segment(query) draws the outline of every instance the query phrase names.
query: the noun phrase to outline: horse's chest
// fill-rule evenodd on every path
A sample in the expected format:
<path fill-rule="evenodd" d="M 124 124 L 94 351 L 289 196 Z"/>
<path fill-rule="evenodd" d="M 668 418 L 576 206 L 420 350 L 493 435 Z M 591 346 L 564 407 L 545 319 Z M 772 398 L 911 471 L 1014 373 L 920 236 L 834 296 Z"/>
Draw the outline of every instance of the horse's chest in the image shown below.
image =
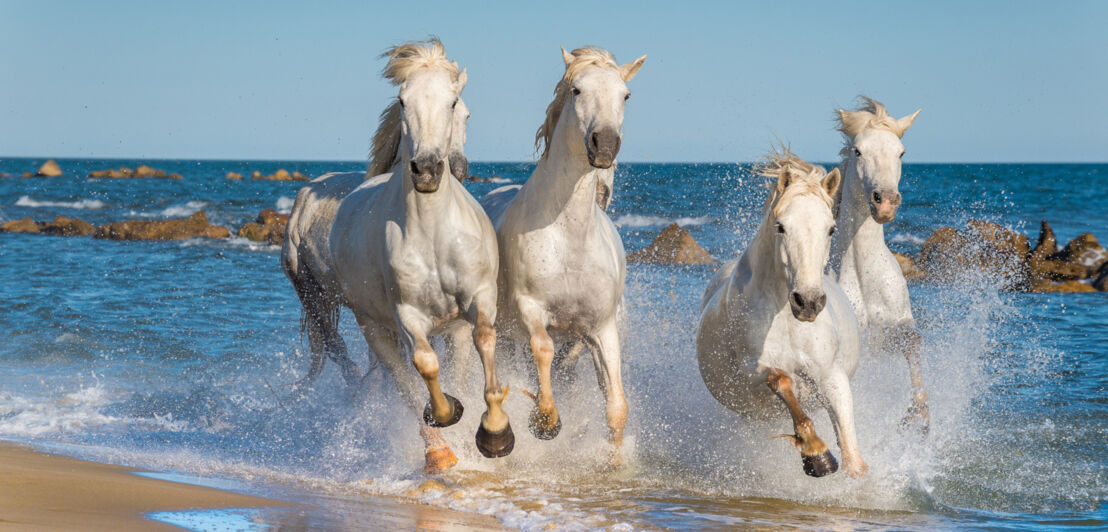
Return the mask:
<path fill-rule="evenodd" d="M 428 253 L 419 246 L 400 247 L 400 249 L 389 259 L 390 285 L 389 289 L 397 303 L 408 305 L 423 309 L 433 318 L 451 316 L 458 314 L 458 277 L 453 268 L 442 266 L 435 253 Z"/>

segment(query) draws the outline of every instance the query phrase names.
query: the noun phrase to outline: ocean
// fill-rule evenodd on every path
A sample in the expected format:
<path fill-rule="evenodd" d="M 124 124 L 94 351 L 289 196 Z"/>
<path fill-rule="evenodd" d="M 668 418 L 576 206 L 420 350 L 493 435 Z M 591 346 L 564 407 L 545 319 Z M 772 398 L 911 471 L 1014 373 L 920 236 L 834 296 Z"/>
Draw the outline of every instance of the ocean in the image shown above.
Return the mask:
<path fill-rule="evenodd" d="M 480 367 L 456 368 L 444 360 L 445 390 L 460 397 L 469 411 L 457 426 L 442 430 L 461 462 L 437 484 L 427 484 L 415 415 L 406 410 L 385 370 L 374 364 L 349 312 L 343 314 L 342 331 L 359 366 L 374 368 L 362 389 L 347 388 L 333 363 L 303 398 L 289 398 L 290 386 L 308 370 L 309 350 L 300 333 L 300 306 L 279 265 L 279 248 L 242 239 L 128 242 L 0 233 L 0 438 L 29 442 L 71 455 L 307 501 L 332 509 L 334 521 L 307 521 L 307 528 L 358 527 L 361 499 L 385 496 L 496 516 L 505 526 L 526 529 L 697 529 L 794 527 L 820 529 L 1105 528 L 1108 520 L 1108 294 L 1031 294 L 1002 292 L 983 279 L 909 284 L 923 340 L 922 365 L 931 403 L 931 430 L 926 437 L 896 428 L 909 400 L 904 359 L 887 353 L 866 352 L 852 381 L 861 452 L 871 471 L 858 481 L 839 474 L 815 480 L 804 475 L 794 450 L 776 435 L 792 431 L 786 415 L 769 424 L 748 422 L 715 402 L 698 376 L 694 340 L 699 299 L 714 268 L 630 264 L 626 292 L 628 324 L 623 354 L 624 380 L 630 405 L 625 468 L 605 467 L 603 400 L 588 361 L 579 361 L 576 381 L 554 386 L 564 426 L 555 441 L 537 441 L 525 428 L 530 402 L 519 390 L 536 388 L 527 353 L 497 352 L 501 377 L 513 390 L 506 404 L 517 438 L 515 453 L 505 459 L 484 460 L 473 445 L 480 403 Z M 310 175 L 364 169 L 362 162 L 131 160 L 57 159 L 66 176 L 46 179 L 0 178 L 0 222 L 29 216 L 41 222 L 62 214 L 100 224 L 118 220 L 180 218 L 203 209 L 211 222 L 235 230 L 266 208 L 288 213 L 301 183 L 224 179 L 226 171 L 271 173 L 281 168 Z M 885 230 L 892 249 L 914 255 L 934 229 L 975 219 L 994 221 L 1036 239 L 1040 220 L 1048 220 L 1062 243 L 1086 231 L 1108 240 L 1108 164 L 904 164 L 901 213 Z M 766 190 L 747 164 L 623 164 L 619 165 L 610 216 L 620 228 L 628 252 L 643 247 L 668 223 L 679 222 L 719 260 L 733 259 L 755 233 Z M 477 198 L 497 186 L 525 181 L 532 163 L 472 163 L 469 171 L 492 181 L 466 183 Z M 181 179 L 86 179 L 93 170 L 143 164 L 185 176 Z M 17 175 L 37 169 L 43 159 L 0 159 L 0 172 Z M 827 415 L 809 412 L 838 457 Z"/>

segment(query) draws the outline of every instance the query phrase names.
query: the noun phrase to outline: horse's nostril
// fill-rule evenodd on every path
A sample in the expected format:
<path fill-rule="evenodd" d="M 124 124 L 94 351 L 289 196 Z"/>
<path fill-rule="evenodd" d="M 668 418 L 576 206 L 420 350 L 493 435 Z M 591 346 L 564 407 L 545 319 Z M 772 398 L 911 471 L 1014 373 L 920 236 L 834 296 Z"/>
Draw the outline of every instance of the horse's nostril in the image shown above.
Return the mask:
<path fill-rule="evenodd" d="M 413 174 L 418 174 L 420 173 L 418 165 L 415 161 L 411 161 L 410 165 L 410 169 Z"/>
<path fill-rule="evenodd" d="M 444 169 L 444 163 L 440 160 L 435 166 L 435 171 L 434 175 L 438 176 L 442 174 Z"/>
<path fill-rule="evenodd" d="M 597 132 L 593 132 L 595 133 L 592 133 L 590 139 L 592 147 L 594 150 L 598 148 L 599 144 L 599 135 Z"/>
<path fill-rule="evenodd" d="M 874 191 L 872 195 L 874 203 L 881 203 L 882 199 L 882 194 L 878 191 Z"/>
<path fill-rule="evenodd" d="M 800 308 L 804 308 L 804 300 L 802 296 L 801 296 L 799 292 L 792 292 L 792 298 L 796 306 Z"/>

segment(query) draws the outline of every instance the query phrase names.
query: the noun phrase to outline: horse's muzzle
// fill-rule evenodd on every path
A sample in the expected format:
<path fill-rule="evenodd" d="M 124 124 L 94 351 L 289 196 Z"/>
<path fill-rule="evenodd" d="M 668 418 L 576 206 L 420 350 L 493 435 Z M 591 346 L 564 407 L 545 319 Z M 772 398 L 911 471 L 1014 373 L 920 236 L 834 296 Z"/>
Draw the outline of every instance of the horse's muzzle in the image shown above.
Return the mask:
<path fill-rule="evenodd" d="M 418 193 L 430 193 L 434 192 L 438 189 L 445 166 L 441 159 L 436 160 L 432 158 L 418 158 L 411 161 L 409 170 L 414 187 Z"/>
<path fill-rule="evenodd" d="M 615 161 L 621 145 L 621 138 L 617 131 L 610 129 L 603 129 L 592 132 L 589 136 L 587 143 L 587 153 L 590 165 L 596 168 L 605 169 L 610 168 Z"/>
<path fill-rule="evenodd" d="M 808 322 L 813 322 L 824 308 L 826 303 L 826 294 L 821 292 L 817 294 L 809 294 L 805 295 L 798 291 L 794 291 L 790 294 L 789 299 L 791 310 L 795 318 L 801 321 Z"/>
<path fill-rule="evenodd" d="M 875 190 L 870 197 L 870 207 L 871 215 L 877 223 L 884 224 L 894 220 L 902 199 L 901 194 L 897 191 L 887 191 Z"/>

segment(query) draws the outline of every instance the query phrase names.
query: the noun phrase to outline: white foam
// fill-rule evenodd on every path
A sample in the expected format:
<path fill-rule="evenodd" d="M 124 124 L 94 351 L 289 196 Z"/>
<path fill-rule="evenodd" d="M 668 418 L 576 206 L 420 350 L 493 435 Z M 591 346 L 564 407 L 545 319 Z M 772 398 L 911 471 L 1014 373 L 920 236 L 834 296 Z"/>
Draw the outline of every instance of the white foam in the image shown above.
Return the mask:
<path fill-rule="evenodd" d="M 668 218 L 668 217 L 644 215 L 632 214 L 625 214 L 613 221 L 616 225 L 622 227 L 644 227 L 667 226 L 675 222 L 680 226 L 693 226 L 706 224 L 716 220 L 710 216 Z"/>
<path fill-rule="evenodd" d="M 512 183 L 512 180 L 507 178 L 499 177 L 494 176 L 487 179 L 487 182 L 495 184 L 501 184 Z"/>
<path fill-rule="evenodd" d="M 128 213 L 132 216 L 136 216 L 146 218 L 181 218 L 190 216 L 201 210 L 208 205 L 207 201 L 193 200 L 181 205 L 173 205 L 157 212 L 141 212 L 132 210 Z"/>
<path fill-rule="evenodd" d="M 890 238 L 890 242 L 895 243 L 905 243 L 917 245 L 922 245 L 927 239 L 910 233 L 896 233 Z"/>
<path fill-rule="evenodd" d="M 30 207 L 36 208 L 43 207 L 59 207 L 75 209 L 100 209 L 106 206 L 103 201 L 91 199 L 83 199 L 71 202 L 60 201 L 36 200 L 26 195 L 20 197 L 15 203 L 16 206 Z"/>
<path fill-rule="evenodd" d="M 295 199 L 283 196 L 276 201 L 276 210 L 280 213 L 286 214 L 290 214 L 295 202 Z"/>

